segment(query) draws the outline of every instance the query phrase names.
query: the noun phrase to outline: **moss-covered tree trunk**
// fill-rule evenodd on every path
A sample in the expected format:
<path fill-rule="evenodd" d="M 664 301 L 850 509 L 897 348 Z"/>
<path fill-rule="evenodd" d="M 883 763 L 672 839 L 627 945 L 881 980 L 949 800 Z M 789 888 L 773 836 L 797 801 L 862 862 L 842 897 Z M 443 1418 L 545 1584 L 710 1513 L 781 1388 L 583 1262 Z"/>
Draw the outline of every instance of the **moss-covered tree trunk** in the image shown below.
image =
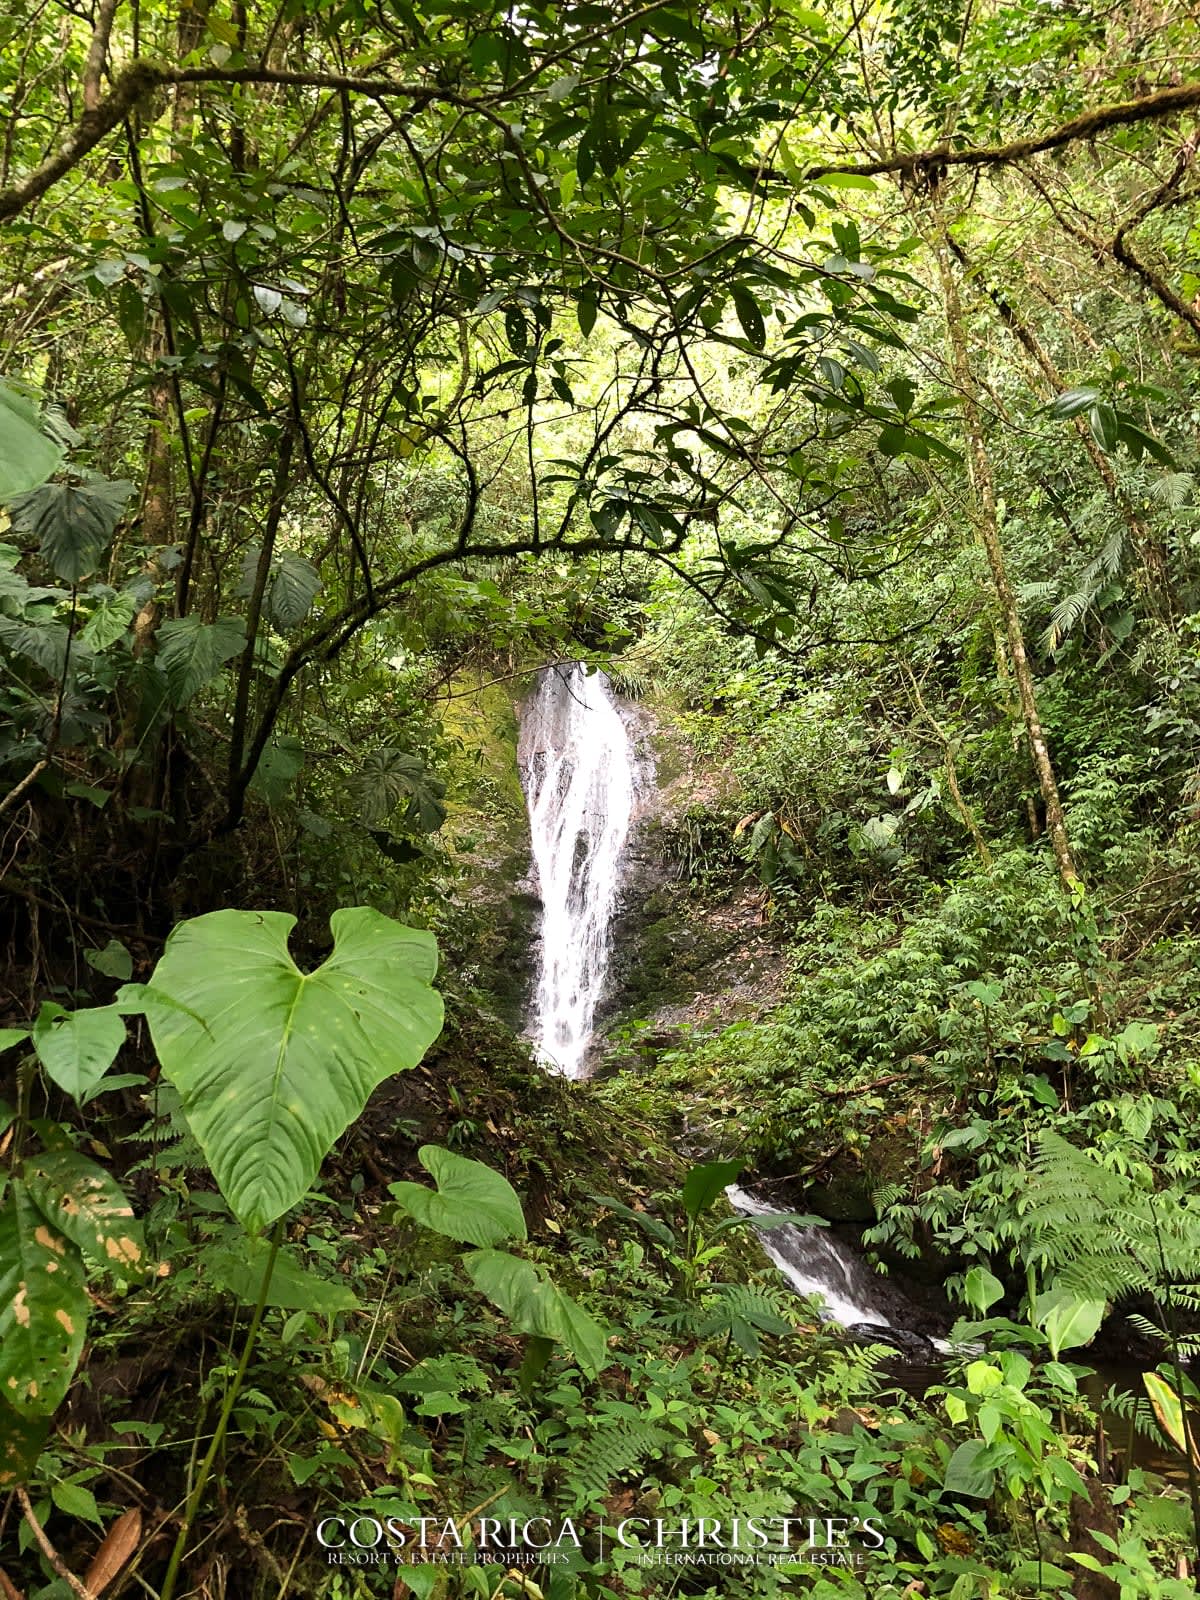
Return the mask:
<path fill-rule="evenodd" d="M 1067 831 L 1054 767 L 1040 717 L 1035 682 L 1000 536 L 995 483 L 985 438 L 976 382 L 970 361 L 964 317 L 943 211 L 936 191 L 931 206 L 931 241 L 939 272 L 949 355 L 954 381 L 960 396 L 969 475 L 978 532 L 985 551 L 1004 628 L 1028 742 L 1045 811 L 1046 827 L 1062 883 L 1069 888 L 1079 880 Z"/>

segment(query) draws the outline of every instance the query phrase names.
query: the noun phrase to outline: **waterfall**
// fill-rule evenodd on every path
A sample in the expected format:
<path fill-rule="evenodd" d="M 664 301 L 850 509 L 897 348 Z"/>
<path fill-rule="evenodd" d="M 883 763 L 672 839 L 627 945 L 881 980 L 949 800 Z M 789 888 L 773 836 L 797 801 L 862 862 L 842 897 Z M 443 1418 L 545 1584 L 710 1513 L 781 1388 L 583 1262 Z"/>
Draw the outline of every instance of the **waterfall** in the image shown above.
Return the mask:
<path fill-rule="evenodd" d="M 880 1304 L 875 1276 L 826 1229 L 817 1226 L 803 1227 L 787 1224 L 758 1232 L 759 1245 L 788 1281 L 802 1294 L 822 1296 L 827 1316 L 848 1327 L 867 1324 L 886 1329 L 893 1325 Z M 725 1191 L 733 1209 L 745 1215 L 773 1216 L 773 1208 L 741 1189 L 733 1186 Z"/>
<path fill-rule="evenodd" d="M 543 670 L 522 712 L 518 753 L 530 820 L 533 860 L 542 904 L 540 965 L 530 1029 L 541 1060 L 571 1078 L 582 1077 L 598 1002 L 604 989 L 610 951 L 610 928 L 621 872 L 621 858 L 631 824 L 638 787 L 638 768 L 631 740 L 604 673 L 577 664 Z"/>

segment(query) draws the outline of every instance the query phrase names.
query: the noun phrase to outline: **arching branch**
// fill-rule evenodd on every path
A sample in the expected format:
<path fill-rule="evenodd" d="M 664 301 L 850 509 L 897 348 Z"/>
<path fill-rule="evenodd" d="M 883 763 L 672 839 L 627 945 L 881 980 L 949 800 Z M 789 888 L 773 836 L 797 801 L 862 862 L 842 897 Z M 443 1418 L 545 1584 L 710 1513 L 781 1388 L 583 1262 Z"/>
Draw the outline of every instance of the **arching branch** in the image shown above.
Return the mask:
<path fill-rule="evenodd" d="M 997 145 L 957 148 L 944 145 L 870 162 L 836 165 L 828 164 L 807 169 L 805 177 L 815 179 L 836 174 L 867 176 L 891 174 L 916 176 L 954 166 L 981 167 L 1008 165 L 1091 138 L 1118 127 L 1167 118 L 1200 107 L 1200 82 L 1192 82 L 1161 90 L 1139 99 L 1093 108 L 1046 133 Z"/>

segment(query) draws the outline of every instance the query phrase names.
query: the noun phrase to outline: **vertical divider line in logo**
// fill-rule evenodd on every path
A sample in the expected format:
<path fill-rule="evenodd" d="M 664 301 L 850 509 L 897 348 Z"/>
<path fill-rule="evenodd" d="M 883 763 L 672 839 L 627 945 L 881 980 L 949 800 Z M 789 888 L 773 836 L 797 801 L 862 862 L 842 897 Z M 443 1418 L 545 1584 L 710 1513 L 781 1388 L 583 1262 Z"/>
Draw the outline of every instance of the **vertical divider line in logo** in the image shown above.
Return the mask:
<path fill-rule="evenodd" d="M 603 1563 L 605 1556 L 605 1547 L 604 1543 L 605 1535 L 605 1525 L 602 1515 L 599 1526 L 599 1561 Z"/>

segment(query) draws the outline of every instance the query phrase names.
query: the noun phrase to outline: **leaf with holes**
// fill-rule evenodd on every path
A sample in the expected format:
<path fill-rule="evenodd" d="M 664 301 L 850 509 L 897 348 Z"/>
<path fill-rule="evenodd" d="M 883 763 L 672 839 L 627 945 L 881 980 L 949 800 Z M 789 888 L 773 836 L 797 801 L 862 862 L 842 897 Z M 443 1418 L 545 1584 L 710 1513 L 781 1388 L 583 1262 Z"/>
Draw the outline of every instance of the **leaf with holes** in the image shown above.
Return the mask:
<path fill-rule="evenodd" d="M 406 1181 L 389 1184 L 389 1192 L 417 1222 L 453 1239 L 480 1246 L 490 1246 L 510 1239 L 526 1239 L 526 1226 L 520 1199 L 505 1178 L 486 1165 L 435 1145 L 425 1145 L 418 1151 L 419 1159 L 437 1185 L 436 1192 L 421 1184 Z"/>
<path fill-rule="evenodd" d="M 33 1027 L 33 1043 L 38 1056 L 48 1075 L 67 1093 L 78 1100 L 96 1085 L 108 1070 L 126 1038 L 126 1028 L 122 1017 L 113 1007 L 89 1008 L 68 1012 L 55 1002 L 44 1001 Z"/>
<path fill-rule="evenodd" d="M 122 515 L 133 486 L 129 481 L 109 481 L 97 477 L 79 485 L 45 484 L 9 502 L 14 529 L 39 539 L 40 552 L 59 578 L 75 584 L 95 569 Z"/>
<path fill-rule="evenodd" d="M 756 350 L 760 351 L 764 348 L 766 338 L 764 318 L 757 301 L 750 291 L 741 285 L 733 285 L 730 291 L 740 326 L 749 344 Z"/>
<path fill-rule="evenodd" d="M 195 614 L 163 623 L 159 630 L 157 659 L 166 677 L 170 697 L 174 706 L 181 708 L 201 689 L 217 677 L 225 663 L 245 647 L 244 623 L 235 618 L 220 618 L 214 624 L 203 623 Z"/>
<path fill-rule="evenodd" d="M 145 1011 L 164 1074 L 181 1094 L 184 1113 L 232 1210 L 251 1232 L 266 1226 L 303 1198 L 333 1142 L 360 1113 L 369 1095 L 385 1078 L 414 1067 L 442 1029 L 442 998 L 430 987 L 438 963 L 433 935 L 406 927 L 367 907 L 341 909 L 331 917 L 334 951 L 316 971 L 302 973 L 287 949 L 295 918 L 287 913 L 222 910 L 183 922 L 174 930 L 146 990 Z"/>
<path fill-rule="evenodd" d="M 142 1230 L 124 1193 L 108 1172 L 74 1149 L 46 1151 L 26 1161 L 23 1175 L 31 1197 L 49 1222 L 97 1263 L 126 1276 L 144 1272 L 146 1263 Z"/>
<path fill-rule="evenodd" d="M 12 1180 L 0 1217 L 0 1393 L 11 1408 L 24 1415 L 48 1415 L 59 1405 L 70 1384 L 83 1346 L 88 1308 L 81 1257 L 77 1249 L 45 1219 L 22 1180 Z"/>

